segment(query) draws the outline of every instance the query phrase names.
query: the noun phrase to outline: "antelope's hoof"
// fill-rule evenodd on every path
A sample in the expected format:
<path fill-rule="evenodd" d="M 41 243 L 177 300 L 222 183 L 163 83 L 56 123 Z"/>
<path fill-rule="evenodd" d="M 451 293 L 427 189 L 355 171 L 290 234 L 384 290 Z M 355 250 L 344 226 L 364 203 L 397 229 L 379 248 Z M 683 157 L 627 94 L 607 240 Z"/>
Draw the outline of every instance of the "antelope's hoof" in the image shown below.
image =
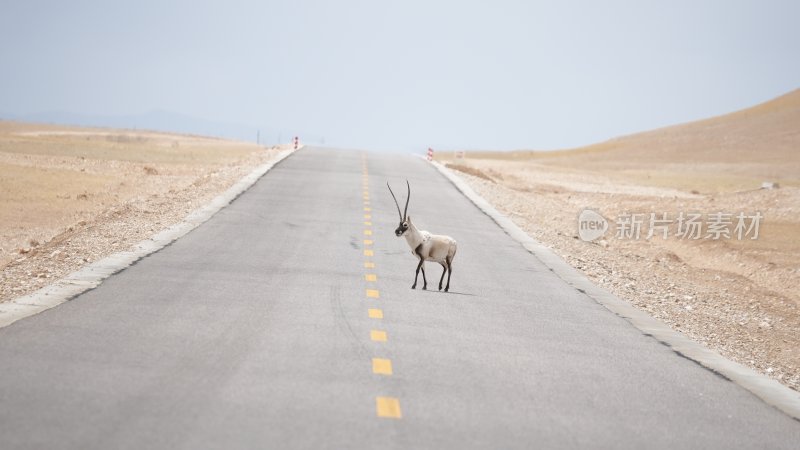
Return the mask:
<path fill-rule="evenodd" d="M 449 288 L 445 288 L 445 292 L 449 292 Z"/>
<path fill-rule="evenodd" d="M 427 288 L 428 287 L 424 286 L 423 285 L 422 290 L 427 290 Z"/>
<path fill-rule="evenodd" d="M 415 289 L 416 287 L 416 285 L 412 285 L 411 289 Z"/>

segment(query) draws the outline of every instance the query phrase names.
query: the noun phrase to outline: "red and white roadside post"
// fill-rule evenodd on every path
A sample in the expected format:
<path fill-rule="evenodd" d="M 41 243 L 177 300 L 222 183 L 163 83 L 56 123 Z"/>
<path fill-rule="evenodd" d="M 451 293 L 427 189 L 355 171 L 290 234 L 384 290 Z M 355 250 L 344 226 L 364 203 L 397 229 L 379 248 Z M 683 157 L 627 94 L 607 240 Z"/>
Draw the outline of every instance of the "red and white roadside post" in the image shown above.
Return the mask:
<path fill-rule="evenodd" d="M 434 153 L 432 148 L 428 148 L 427 155 L 427 159 L 428 161 L 432 161 L 433 159 L 433 153 Z"/>
<path fill-rule="evenodd" d="M 299 146 L 299 137 L 295 136 L 293 140 L 294 148 L 294 150 L 297 150 Z"/>

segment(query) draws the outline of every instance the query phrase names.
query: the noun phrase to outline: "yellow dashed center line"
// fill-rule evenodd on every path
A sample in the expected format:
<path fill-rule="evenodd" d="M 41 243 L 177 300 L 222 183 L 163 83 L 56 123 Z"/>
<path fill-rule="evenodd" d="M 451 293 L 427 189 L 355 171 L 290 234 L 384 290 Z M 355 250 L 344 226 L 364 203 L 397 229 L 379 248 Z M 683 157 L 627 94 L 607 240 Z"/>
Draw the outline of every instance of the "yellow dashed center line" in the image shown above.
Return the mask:
<path fill-rule="evenodd" d="M 391 360 L 382 358 L 372 358 L 372 368 L 374 374 L 385 375 L 392 375 L 392 365 Z"/>
<path fill-rule="evenodd" d="M 373 224 L 370 204 L 369 183 L 369 175 L 366 155 L 362 154 L 362 189 L 364 238 L 363 243 L 364 247 L 363 251 L 364 257 L 374 257 L 374 250 L 368 247 L 375 245 L 372 239 L 373 232 L 371 228 Z M 399 399 L 395 397 L 376 396 L 376 415 L 381 418 L 402 419 L 402 414 Z M 393 374 L 392 360 L 384 358 L 372 358 L 372 370 L 374 374 L 388 376 Z M 388 339 L 386 330 L 370 329 L 370 341 L 381 343 L 386 343 Z M 368 308 L 368 318 L 373 319 L 384 319 L 383 310 L 376 308 Z M 366 298 L 377 299 L 381 297 L 378 289 L 366 289 Z M 377 273 L 365 273 L 364 278 L 367 283 L 377 283 Z M 364 269 L 375 269 L 375 262 L 368 260 L 364 262 Z"/>
<path fill-rule="evenodd" d="M 372 341 L 381 342 L 386 342 L 387 340 L 387 334 L 385 331 L 379 330 L 371 330 L 370 333 L 370 338 Z"/>
<path fill-rule="evenodd" d="M 402 415 L 398 398 L 388 397 L 376 397 L 376 413 L 378 417 L 401 419 Z"/>

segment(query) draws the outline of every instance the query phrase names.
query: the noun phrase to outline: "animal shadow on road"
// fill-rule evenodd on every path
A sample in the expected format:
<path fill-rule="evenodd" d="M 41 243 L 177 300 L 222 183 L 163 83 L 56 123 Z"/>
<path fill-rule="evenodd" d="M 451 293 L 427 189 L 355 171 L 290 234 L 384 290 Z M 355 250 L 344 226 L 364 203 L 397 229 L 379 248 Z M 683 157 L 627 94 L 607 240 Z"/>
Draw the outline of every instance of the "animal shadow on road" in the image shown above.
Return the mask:
<path fill-rule="evenodd" d="M 432 289 L 425 290 L 419 289 L 414 289 L 421 292 L 435 294 L 461 295 L 462 296 L 476 296 L 476 294 L 467 293 L 450 290 L 449 292 L 440 291 Z"/>

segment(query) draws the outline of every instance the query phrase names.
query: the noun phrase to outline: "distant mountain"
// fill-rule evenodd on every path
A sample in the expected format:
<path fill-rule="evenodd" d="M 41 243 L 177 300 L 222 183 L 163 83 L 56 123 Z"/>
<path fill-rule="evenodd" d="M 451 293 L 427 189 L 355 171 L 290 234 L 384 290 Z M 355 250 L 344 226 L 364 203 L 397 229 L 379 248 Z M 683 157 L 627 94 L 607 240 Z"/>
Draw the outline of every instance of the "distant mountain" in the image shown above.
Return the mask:
<path fill-rule="evenodd" d="M 134 115 L 88 115 L 62 111 L 52 111 L 26 115 L 17 115 L 5 114 L 0 117 L 19 121 L 65 125 L 149 130 L 208 136 L 255 142 L 259 131 L 257 127 L 245 125 L 210 121 L 172 112 L 160 110 L 156 110 Z M 268 141 L 262 130 L 262 142 Z"/>

